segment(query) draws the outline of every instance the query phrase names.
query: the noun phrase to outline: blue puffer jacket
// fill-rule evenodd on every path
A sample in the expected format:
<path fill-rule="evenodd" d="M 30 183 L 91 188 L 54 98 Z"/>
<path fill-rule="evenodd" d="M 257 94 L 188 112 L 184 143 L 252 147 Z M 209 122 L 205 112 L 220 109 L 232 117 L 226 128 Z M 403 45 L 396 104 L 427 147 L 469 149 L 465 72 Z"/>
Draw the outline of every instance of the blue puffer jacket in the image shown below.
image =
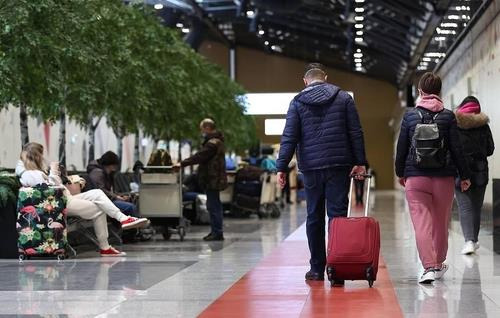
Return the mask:
<path fill-rule="evenodd" d="M 446 109 L 442 110 L 435 121 L 438 124 L 440 133 L 444 138 L 444 142 L 445 146 L 448 150 L 448 159 L 445 167 L 437 169 L 421 169 L 416 166 L 414 151 L 412 144 L 412 140 L 416 125 L 423 121 L 417 111 L 422 112 L 426 119 L 435 115 L 435 113 L 420 107 L 416 107 L 419 109 L 413 109 L 407 112 L 404 116 L 398 141 L 395 165 L 396 174 L 398 177 L 429 176 L 443 177 L 450 176 L 457 176 L 457 172 L 462 180 L 470 179 L 470 171 L 466 163 L 458 132 L 457 123 L 454 113 Z"/>
<path fill-rule="evenodd" d="M 309 86 L 300 93 L 292 100 L 287 114 L 286 125 L 281 140 L 281 146 L 276 169 L 281 172 L 287 171 L 289 163 L 295 151 L 297 151 L 298 166 L 301 171 L 306 171 L 336 167 L 351 167 L 355 165 L 362 165 L 366 164 L 363 134 L 356 108 L 353 100 L 349 94 L 335 86 L 327 83 L 317 83 Z"/>

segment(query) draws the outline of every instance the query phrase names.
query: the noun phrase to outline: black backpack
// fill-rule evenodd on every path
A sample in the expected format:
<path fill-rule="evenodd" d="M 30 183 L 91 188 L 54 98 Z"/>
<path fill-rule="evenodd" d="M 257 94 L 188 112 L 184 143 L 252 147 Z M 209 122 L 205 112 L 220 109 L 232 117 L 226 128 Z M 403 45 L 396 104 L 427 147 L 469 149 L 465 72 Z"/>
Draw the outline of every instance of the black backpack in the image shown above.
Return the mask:
<path fill-rule="evenodd" d="M 414 159 L 416 167 L 426 169 L 433 169 L 442 168 L 446 166 L 447 150 L 445 147 L 444 139 L 440 131 L 436 120 L 440 114 L 440 112 L 430 117 L 418 110 L 416 110 L 422 121 L 416 125 L 412 140 L 412 146 L 414 154 Z M 426 121 L 425 117 L 431 118 Z"/>

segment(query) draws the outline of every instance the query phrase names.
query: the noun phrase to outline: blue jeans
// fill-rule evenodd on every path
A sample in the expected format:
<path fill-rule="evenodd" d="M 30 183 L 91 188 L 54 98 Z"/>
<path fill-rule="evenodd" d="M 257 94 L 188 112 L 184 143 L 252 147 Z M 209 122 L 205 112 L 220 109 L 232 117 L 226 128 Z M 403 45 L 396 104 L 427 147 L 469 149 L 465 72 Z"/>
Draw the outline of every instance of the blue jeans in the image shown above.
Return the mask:
<path fill-rule="evenodd" d="M 336 168 L 322 169 L 303 172 L 307 207 L 307 217 L 306 226 L 309 248 L 311 256 L 310 260 L 311 270 L 318 273 L 323 273 L 325 269 L 326 263 L 325 229 L 325 200 L 326 202 L 326 208 L 329 220 L 335 217 L 347 216 L 348 200 L 348 195 L 350 180 L 350 168 L 341 168 Z"/>
<path fill-rule="evenodd" d="M 118 208 L 126 215 L 130 216 L 139 217 L 136 206 L 132 203 L 124 201 L 116 200 L 112 203 Z"/>
<path fill-rule="evenodd" d="M 220 192 L 217 190 L 206 190 L 207 200 L 207 208 L 209 212 L 210 216 L 211 229 L 211 233 L 218 235 L 219 234 L 223 234 L 223 211 L 222 204 L 220 200 Z"/>

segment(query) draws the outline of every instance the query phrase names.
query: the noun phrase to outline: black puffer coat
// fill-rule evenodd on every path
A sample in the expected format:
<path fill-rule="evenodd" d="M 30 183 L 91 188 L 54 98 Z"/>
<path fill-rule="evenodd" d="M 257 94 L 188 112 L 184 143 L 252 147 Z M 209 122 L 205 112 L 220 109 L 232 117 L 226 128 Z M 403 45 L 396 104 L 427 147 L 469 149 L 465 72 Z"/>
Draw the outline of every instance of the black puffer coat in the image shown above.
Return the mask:
<path fill-rule="evenodd" d="M 456 115 L 460 141 L 464 149 L 464 153 L 468 166 L 472 173 L 471 177 L 472 187 L 479 187 L 487 185 L 489 178 L 487 157 L 492 155 L 495 149 L 492 134 L 488 124 L 489 120 L 488 116 L 483 113 L 476 114 L 462 113 L 457 112 Z"/>
<path fill-rule="evenodd" d="M 423 108 L 418 107 L 407 112 L 404 116 L 398 141 L 397 148 L 395 165 L 397 177 L 428 176 L 444 177 L 451 176 L 457 176 L 457 169 L 459 177 L 463 180 L 470 178 L 470 171 L 465 159 L 462 146 L 460 142 L 456 119 L 454 114 L 451 110 L 444 109 L 435 120 L 443 137 L 445 146 L 448 150 L 447 161 L 445 168 L 433 169 L 421 169 L 416 166 L 415 152 L 412 148 L 412 140 L 416 125 L 423 122 L 417 111 L 421 111 L 424 115 L 425 120 L 437 114 Z"/>

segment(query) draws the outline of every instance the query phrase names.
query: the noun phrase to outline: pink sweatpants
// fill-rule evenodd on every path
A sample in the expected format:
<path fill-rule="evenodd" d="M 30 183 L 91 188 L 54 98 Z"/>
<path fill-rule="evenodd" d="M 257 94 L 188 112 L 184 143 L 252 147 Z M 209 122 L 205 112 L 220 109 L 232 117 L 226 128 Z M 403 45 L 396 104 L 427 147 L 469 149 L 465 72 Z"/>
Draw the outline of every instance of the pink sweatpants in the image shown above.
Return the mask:
<path fill-rule="evenodd" d="M 439 268 L 446 259 L 448 244 L 448 231 L 454 194 L 454 177 L 409 177 L 406 182 L 406 197 L 409 205 L 410 213 L 415 232 L 417 247 L 420 259 L 425 268 Z"/>

